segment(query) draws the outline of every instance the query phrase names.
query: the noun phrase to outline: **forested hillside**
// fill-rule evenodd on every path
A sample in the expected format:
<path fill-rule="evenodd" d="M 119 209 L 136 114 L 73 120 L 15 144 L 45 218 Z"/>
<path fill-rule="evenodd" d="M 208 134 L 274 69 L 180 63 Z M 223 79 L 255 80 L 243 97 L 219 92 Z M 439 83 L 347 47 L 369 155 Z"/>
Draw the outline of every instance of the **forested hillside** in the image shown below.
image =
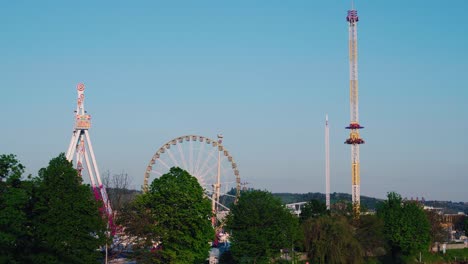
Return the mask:
<path fill-rule="evenodd" d="M 424 201 L 424 205 L 438 208 L 442 208 L 443 212 L 447 214 L 455 214 L 461 212 L 468 214 L 468 202 L 437 201 Z M 279 197 L 285 204 L 310 201 L 310 200 L 315 199 L 325 202 L 325 193 L 305 193 L 301 194 L 297 193 L 273 193 L 273 195 Z M 366 196 L 361 196 L 361 204 L 364 208 L 368 208 L 370 210 L 375 210 L 378 203 L 384 200 L 380 199 Z M 344 201 L 351 202 L 351 195 L 346 193 L 335 193 L 330 193 L 331 204 L 335 203 L 339 201 Z"/>

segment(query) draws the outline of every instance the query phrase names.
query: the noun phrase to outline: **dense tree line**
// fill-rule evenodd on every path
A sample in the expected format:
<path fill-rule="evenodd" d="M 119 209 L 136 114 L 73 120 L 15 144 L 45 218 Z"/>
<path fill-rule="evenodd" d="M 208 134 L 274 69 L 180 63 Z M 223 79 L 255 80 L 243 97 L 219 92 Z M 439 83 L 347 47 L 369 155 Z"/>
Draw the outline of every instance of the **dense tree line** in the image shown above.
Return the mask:
<path fill-rule="evenodd" d="M 254 191 L 243 192 L 238 202 L 231 210 L 227 220 L 227 230 L 231 233 L 232 243 L 231 251 L 233 259 L 237 263 L 270 263 L 271 260 L 279 257 L 281 249 L 293 249 L 299 238 L 298 231 L 298 219 L 292 215 L 290 211 L 283 205 L 279 199 L 274 197 L 267 191 Z"/>
<path fill-rule="evenodd" d="M 359 221 L 354 221 L 351 214 L 350 205 L 345 202 L 340 202 L 332 206 L 332 211 L 328 210 L 323 202 L 316 200 L 312 200 L 303 207 L 300 217 L 292 217 L 291 213 L 285 213 L 291 217 L 281 216 L 281 212 L 286 212 L 284 206 L 268 192 L 256 191 L 251 191 L 243 194 L 238 204 L 234 205 L 229 217 L 227 226 L 232 234 L 232 250 L 228 257 L 222 258 L 222 263 L 271 263 L 280 261 L 280 249 L 291 249 L 304 252 L 311 263 L 363 263 L 371 258 L 378 262 L 379 257 L 390 256 L 392 263 L 403 263 L 404 257 L 414 256 L 421 251 L 428 251 L 431 242 L 440 241 L 440 236 L 431 236 L 432 232 L 440 232 L 440 225 L 430 219 L 430 214 L 426 213 L 418 202 L 403 200 L 397 193 L 389 193 L 387 199 L 379 204 L 376 215 L 363 214 Z"/>
<path fill-rule="evenodd" d="M 36 177 L 30 176 L 23 180 L 24 166 L 12 155 L 0 155 L 0 263 L 94 263 L 100 258 L 99 247 L 105 244 L 106 219 L 103 219 L 99 213 L 99 204 L 94 198 L 90 190 L 89 186 L 83 185 L 71 163 L 62 154 L 50 161 L 48 167 L 41 169 Z"/>
<path fill-rule="evenodd" d="M 275 263 L 297 259 L 295 252 L 304 252 L 310 263 L 363 263 L 370 258 L 389 256 L 393 263 L 403 262 L 409 256 L 413 256 L 422 251 L 428 251 L 431 244 L 445 239 L 441 226 L 441 215 L 424 211 L 421 204 L 403 199 L 396 193 L 389 193 L 387 199 L 378 204 L 376 215 L 362 214 L 359 221 L 353 221 L 350 203 L 345 201 L 336 201 L 329 211 L 321 200 L 311 199 L 302 209 L 301 215 L 297 217 L 288 210 L 279 198 L 267 191 L 249 190 L 242 192 L 239 200 L 231 206 L 224 228 L 230 235 L 231 249 L 221 256 L 221 263 Z M 49 165 L 39 171 L 37 176 L 24 176 L 24 166 L 12 155 L 0 155 L 0 263 L 94 263 L 102 261 L 102 254 L 97 250 L 106 243 L 106 220 L 99 212 L 100 203 L 95 201 L 89 186 L 84 184 L 70 162 L 62 154 L 50 161 Z M 130 257 L 141 263 L 205 263 L 215 234 L 210 220 L 212 216 L 211 203 L 196 178 L 180 168 L 172 168 L 169 172 L 154 180 L 151 184 L 148 192 L 135 195 L 133 199 L 122 199 L 127 196 L 128 175 L 122 173 L 118 178 L 109 178 L 109 182 L 115 186 L 113 202 L 117 212 L 116 219 L 120 226 L 121 236 L 125 236 L 132 250 Z M 468 229 L 468 221 L 460 224 Z"/>
<path fill-rule="evenodd" d="M 40 170 L 37 177 L 23 177 L 25 167 L 12 155 L 0 155 L 0 263 L 99 263 L 103 261 L 103 256 L 99 249 L 110 241 L 106 227 L 107 221 L 100 213 L 101 202 L 96 201 L 89 185 L 85 185 L 70 162 L 66 160 L 65 155 L 61 154 L 56 158 L 52 159 L 47 167 Z M 211 225 L 211 204 L 195 177 L 178 168 L 172 168 L 170 172 L 153 181 L 147 193 L 136 195 L 132 201 L 124 200 L 127 194 L 128 177 L 124 174 L 109 177 L 109 185 L 113 187 L 115 208 L 118 212 L 117 219 L 126 236 L 132 238 L 133 257 L 141 263 L 204 263 L 208 256 L 211 241 L 214 237 L 214 231 Z"/>

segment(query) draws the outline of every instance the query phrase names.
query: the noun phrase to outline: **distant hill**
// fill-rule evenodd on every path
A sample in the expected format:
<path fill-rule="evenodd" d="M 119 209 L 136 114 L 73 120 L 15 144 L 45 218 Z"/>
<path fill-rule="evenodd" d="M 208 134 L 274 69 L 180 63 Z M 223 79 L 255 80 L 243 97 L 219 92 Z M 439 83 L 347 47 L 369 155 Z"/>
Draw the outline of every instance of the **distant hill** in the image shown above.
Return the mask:
<path fill-rule="evenodd" d="M 438 208 L 442 208 L 443 212 L 447 214 L 455 214 L 461 212 L 468 214 L 468 203 L 466 202 L 437 201 L 423 201 L 424 205 Z M 315 199 L 325 202 L 325 194 L 321 193 L 305 193 L 301 194 L 297 193 L 273 193 L 273 195 L 280 198 L 282 202 L 286 204 L 300 202 L 305 202 L 310 200 Z M 375 210 L 378 203 L 383 201 L 383 199 L 373 198 L 374 197 L 361 196 L 361 205 L 370 210 Z M 346 201 L 351 202 L 351 195 L 347 193 L 335 193 L 330 193 L 330 199 L 332 204 L 339 201 Z"/>
<path fill-rule="evenodd" d="M 468 202 L 437 201 L 423 201 L 424 205 L 442 209 L 445 214 L 455 214 L 462 212 L 468 215 Z M 273 193 L 273 195 L 280 198 L 283 203 L 287 204 L 299 202 L 306 202 L 315 199 L 325 202 L 325 194 L 316 192 L 317 193 Z M 121 202 L 126 203 L 133 200 L 136 195 L 141 194 L 141 191 L 137 190 L 117 190 L 110 188 L 107 191 L 111 201 L 115 202 L 116 196 L 121 196 Z M 361 205 L 370 210 L 375 210 L 378 203 L 384 201 L 381 199 L 365 196 L 361 196 Z M 347 193 L 330 193 L 331 204 L 341 201 L 351 202 L 351 195 Z M 233 198 L 230 196 L 222 196 L 221 199 L 223 204 L 229 205 L 233 202 Z M 231 190 L 230 194 L 235 194 L 235 190 Z"/>
<path fill-rule="evenodd" d="M 462 212 L 468 215 L 468 202 L 462 202 L 442 201 L 426 201 L 423 203 L 427 206 L 431 206 L 437 208 L 442 208 L 445 214 L 456 214 L 460 212 Z"/>
<path fill-rule="evenodd" d="M 273 195 L 280 198 L 282 202 L 286 204 L 300 202 L 304 202 L 309 201 L 313 199 L 319 200 L 325 202 L 325 194 L 321 193 L 306 193 L 302 194 L 294 193 L 273 193 Z M 371 210 L 375 210 L 376 206 L 378 202 L 382 201 L 382 199 L 372 198 L 374 197 L 361 196 L 361 205 Z M 335 193 L 330 193 L 330 200 L 332 204 L 341 201 L 346 201 L 351 202 L 351 195 L 346 193 Z"/>

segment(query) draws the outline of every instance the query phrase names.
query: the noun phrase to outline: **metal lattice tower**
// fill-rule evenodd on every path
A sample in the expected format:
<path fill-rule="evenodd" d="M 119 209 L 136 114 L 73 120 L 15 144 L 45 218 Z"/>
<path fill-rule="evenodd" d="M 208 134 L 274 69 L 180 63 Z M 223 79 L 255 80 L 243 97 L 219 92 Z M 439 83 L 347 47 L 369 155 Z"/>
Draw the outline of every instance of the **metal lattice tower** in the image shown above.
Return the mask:
<path fill-rule="evenodd" d="M 360 172 L 359 149 L 359 145 L 365 143 L 359 134 L 359 130 L 365 127 L 359 125 L 358 82 L 358 61 L 357 38 L 357 23 L 359 20 L 354 4 L 352 9 L 348 11 L 346 19 L 347 19 L 349 26 L 349 55 L 350 77 L 350 125 L 345 129 L 350 129 L 350 136 L 344 143 L 351 145 L 352 184 L 352 193 L 353 215 L 356 220 L 360 218 Z"/>
<path fill-rule="evenodd" d="M 330 209 L 330 173 L 329 144 L 329 130 L 328 119 L 328 115 L 326 115 L 325 130 L 325 153 L 326 157 L 325 162 L 326 169 L 325 167 L 326 175 L 326 206 L 329 211 Z"/>
<path fill-rule="evenodd" d="M 91 116 L 84 110 L 84 92 L 85 88 L 84 84 L 81 83 L 77 85 L 78 98 L 77 99 L 77 107 L 75 113 L 75 124 L 70 143 L 65 157 L 72 163 L 75 159 L 76 168 L 80 177 L 82 178 L 83 162 L 85 162 L 87 171 L 91 182 L 95 199 L 102 201 L 104 212 L 109 220 L 110 228 L 114 230 L 112 209 L 108 197 L 106 190 L 103 186 L 97 164 L 88 130 L 91 126 Z"/>

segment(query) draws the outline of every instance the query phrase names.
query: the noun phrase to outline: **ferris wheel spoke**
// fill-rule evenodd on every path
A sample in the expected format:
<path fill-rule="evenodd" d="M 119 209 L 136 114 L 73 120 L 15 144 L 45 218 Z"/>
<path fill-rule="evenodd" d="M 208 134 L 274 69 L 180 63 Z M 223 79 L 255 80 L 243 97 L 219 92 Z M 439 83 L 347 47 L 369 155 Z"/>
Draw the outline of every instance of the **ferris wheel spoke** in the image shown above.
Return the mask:
<path fill-rule="evenodd" d="M 207 156 L 204 161 L 201 168 L 194 174 L 199 175 L 200 175 L 201 172 L 203 172 L 208 164 L 209 160 L 210 160 L 212 155 L 216 150 L 216 148 L 213 148 Z"/>
<path fill-rule="evenodd" d="M 213 162 L 215 163 L 208 165 L 205 170 L 200 173 L 200 176 L 204 178 L 208 175 L 212 177 L 212 178 L 216 178 L 217 173 L 215 169 L 217 169 L 217 162 Z"/>
<path fill-rule="evenodd" d="M 153 170 L 150 172 L 158 174 L 160 176 L 164 175 L 163 174 L 162 172 L 155 170 Z"/>
<path fill-rule="evenodd" d="M 159 164 L 160 163 L 169 170 L 170 170 L 170 169 L 169 165 L 165 164 L 167 163 L 165 162 L 161 159 L 158 159 Z"/>
<path fill-rule="evenodd" d="M 198 148 L 198 151 L 197 160 L 195 164 L 194 173 L 198 172 L 198 171 L 200 168 L 200 164 L 201 158 L 205 145 L 206 144 L 201 144 L 201 146 L 202 147 Z"/>
<path fill-rule="evenodd" d="M 217 183 L 217 171 L 215 170 L 211 170 L 211 172 L 210 170 L 208 174 L 207 172 L 203 177 L 209 181 L 213 184 Z"/>
<path fill-rule="evenodd" d="M 204 181 L 206 180 L 196 177 L 198 180 L 200 184 L 204 189 L 208 184 Z"/>
<path fill-rule="evenodd" d="M 190 145 L 189 158 L 189 170 L 192 175 L 193 173 L 193 140 L 190 140 L 189 145 Z"/>
<path fill-rule="evenodd" d="M 226 177 L 228 174 L 229 176 L 229 168 L 225 168 L 222 164 L 221 162 L 221 172 L 220 170 L 221 176 L 220 174 L 221 179 L 227 178 Z M 216 179 L 217 175 L 217 171 L 216 173 L 214 173 L 213 177 L 215 177 Z M 224 182 L 220 182 L 221 185 Z M 228 182 L 231 183 L 233 182 Z M 226 183 L 225 181 L 224 183 Z"/>
<path fill-rule="evenodd" d="M 213 172 L 213 169 L 217 168 L 217 163 L 212 163 L 214 164 L 210 167 L 200 175 L 201 178 L 205 178 L 212 170 Z M 216 176 L 215 174 L 212 175 Z"/>
<path fill-rule="evenodd" d="M 227 174 L 228 176 L 229 174 L 229 168 L 224 168 L 226 167 L 222 165 L 222 161 L 221 164 L 221 172 L 220 170 L 221 176 L 220 174 L 221 179 L 225 178 Z M 214 173 L 210 174 L 211 178 L 216 179 L 217 177 L 217 171 L 213 171 L 213 172 Z M 235 183 L 233 182 L 220 182 L 221 186 L 222 186 L 227 183 Z"/>
<path fill-rule="evenodd" d="M 220 203 L 215 201 L 216 204 L 220 206 L 229 211 L 230 211 L 230 209 L 224 205 Z M 213 200 L 213 199 L 210 195 L 206 195 L 206 197 L 208 197 L 212 202 Z"/>
<path fill-rule="evenodd" d="M 182 162 L 184 166 L 184 168 L 187 168 L 187 164 L 186 162 L 184 153 L 183 153 L 181 144 L 179 144 L 181 143 L 177 144 L 178 150 L 182 160 Z"/>
<path fill-rule="evenodd" d="M 169 154 L 170 157 L 172 161 L 177 167 L 181 167 L 178 162 L 175 158 L 173 154 L 170 150 L 171 149 L 166 149 L 168 154 Z"/>
<path fill-rule="evenodd" d="M 224 175 L 228 175 L 229 169 L 230 168 L 225 168 L 221 163 L 221 177 Z"/>

